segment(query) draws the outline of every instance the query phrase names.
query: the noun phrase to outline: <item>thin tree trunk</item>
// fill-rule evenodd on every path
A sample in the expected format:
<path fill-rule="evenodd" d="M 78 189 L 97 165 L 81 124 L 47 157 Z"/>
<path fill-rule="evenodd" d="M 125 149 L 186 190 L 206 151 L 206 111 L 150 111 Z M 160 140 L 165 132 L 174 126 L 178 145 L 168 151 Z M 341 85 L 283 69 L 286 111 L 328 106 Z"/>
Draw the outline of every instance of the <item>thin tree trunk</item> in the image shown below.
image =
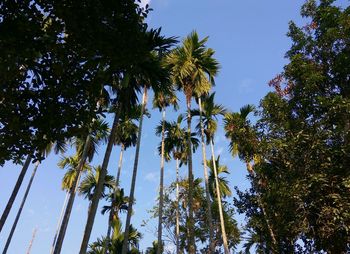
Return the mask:
<path fill-rule="evenodd" d="M 192 153 L 191 132 L 191 98 L 187 98 L 187 138 L 188 168 L 188 180 L 189 184 L 188 191 L 188 238 L 189 236 L 188 243 L 188 250 L 189 254 L 195 254 L 196 250 L 195 244 L 194 227 L 193 206 L 193 184 L 194 178 L 193 180 L 192 159 Z"/>
<path fill-rule="evenodd" d="M 218 177 L 216 165 L 216 160 L 214 150 L 213 140 L 211 139 L 210 141 L 212 157 L 213 168 L 214 170 L 215 183 L 217 198 L 218 205 L 219 211 L 220 221 L 222 236 L 224 247 L 225 254 L 229 254 L 230 253 L 229 251 L 227 237 L 225 228 L 225 224 L 223 214 L 222 206 L 221 195 L 219 187 Z"/>
<path fill-rule="evenodd" d="M 157 254 L 161 254 L 162 252 L 162 226 L 163 206 L 163 192 L 164 172 L 164 153 L 165 125 L 165 108 L 163 108 L 162 117 L 162 131 L 161 150 L 161 155 L 160 174 L 160 178 L 159 193 L 159 197 L 158 226 L 158 239 Z"/>
<path fill-rule="evenodd" d="M 268 218 L 264 204 L 262 203 L 260 195 L 258 193 L 258 205 L 259 205 L 261 209 L 267 226 L 272 242 L 273 245 L 272 250 L 275 253 L 277 253 L 277 248 L 278 246 L 276 238 L 274 233 L 270 222 Z M 255 176 L 255 173 L 250 163 L 251 162 L 246 162 L 247 169 L 250 175 Z"/>
<path fill-rule="evenodd" d="M 17 195 L 23 181 L 25 175 L 27 171 L 32 158 L 30 157 L 32 156 L 28 155 L 24 164 L 21 171 L 14 188 L 10 197 L 3 213 L 0 220 L 0 232 L 1 232 L 4 225 Z"/>
<path fill-rule="evenodd" d="M 176 203 L 177 201 L 176 210 L 176 254 L 179 254 L 180 252 L 180 241 L 179 236 L 180 232 L 179 227 L 179 161 L 180 160 L 176 159 Z"/>
<path fill-rule="evenodd" d="M 262 202 L 261 201 L 260 195 L 259 194 L 258 199 L 259 207 L 260 205 L 262 211 L 268 228 L 273 245 L 273 247 L 272 249 L 274 253 L 277 253 L 277 247 L 278 245 L 276 240 L 275 235 L 273 231 L 269 220 L 264 206 Z"/>
<path fill-rule="evenodd" d="M 99 202 L 102 194 L 105 178 L 107 173 L 107 169 L 110 157 L 115 139 L 115 135 L 119 119 L 118 114 L 115 114 L 113 123 L 106 150 L 101 168 L 95 191 L 92 198 L 87 220 L 84 232 L 84 234 L 79 253 L 81 254 L 85 254 L 87 249 L 91 233 Z"/>
<path fill-rule="evenodd" d="M 118 168 L 116 180 L 116 183 L 118 187 L 119 190 L 120 188 L 119 189 L 120 183 L 120 179 L 122 164 L 123 155 L 125 148 L 124 144 L 121 144 L 121 148 L 119 160 L 118 164 Z"/>
<path fill-rule="evenodd" d="M 145 110 L 147 102 L 147 89 L 145 86 L 142 101 L 142 106 L 139 124 L 138 135 L 138 137 L 136 147 L 134 163 L 132 179 L 130 191 L 128 208 L 126 221 L 124 234 L 124 238 L 122 250 L 122 254 L 126 254 L 128 250 L 129 231 L 131 220 L 132 212 L 132 208 L 134 200 L 134 193 L 135 189 L 137 172 L 140 147 L 141 138 L 142 130 L 143 117 Z"/>
<path fill-rule="evenodd" d="M 4 249 L 3 254 L 6 254 L 16 228 L 18 222 L 22 211 L 27 198 L 29 192 L 33 181 L 38 167 L 40 163 L 37 161 L 36 163 L 30 179 L 27 186 L 26 190 L 19 208 L 17 213 L 13 224 L 9 235 L 6 242 Z"/>
<path fill-rule="evenodd" d="M 211 204 L 209 188 L 209 184 L 207 168 L 206 150 L 204 136 L 204 131 L 202 119 L 202 112 L 201 99 L 202 98 L 198 97 L 198 101 L 200 114 L 200 119 L 201 139 L 202 151 L 203 163 L 204 177 L 205 183 L 206 199 L 207 203 L 208 215 L 207 220 L 208 218 L 209 232 L 209 253 L 214 253 L 215 251 L 215 246 L 213 241 L 214 231 L 212 221 L 212 215 Z"/>
<path fill-rule="evenodd" d="M 50 254 L 53 254 L 54 249 L 56 242 L 58 234 L 62 221 L 65 210 L 69 196 L 69 192 L 67 192 L 65 198 L 61 211 L 57 226 L 56 225 L 56 229 L 53 241 L 50 252 Z"/>
<path fill-rule="evenodd" d="M 27 250 L 27 254 L 30 254 L 33 243 L 36 235 L 37 229 L 36 227 L 33 232 L 31 242 L 30 240 L 29 246 Z"/>
<path fill-rule="evenodd" d="M 69 221 L 74 202 L 77 190 L 78 190 L 79 183 L 83 167 L 86 161 L 91 140 L 91 138 L 89 134 L 88 135 L 85 142 L 83 152 L 78 166 L 76 170 L 77 172 L 73 182 L 72 186 L 69 191 L 69 197 L 67 205 L 62 221 L 54 250 L 53 254 L 60 254 L 61 252 L 62 247 L 66 231 Z"/>
<path fill-rule="evenodd" d="M 109 214 L 108 223 L 108 227 L 106 237 L 106 239 L 103 252 L 105 254 L 107 253 L 108 245 L 110 240 L 110 236 L 112 229 L 112 223 L 114 211 L 114 203 L 116 196 L 115 190 L 113 194 L 113 199 L 111 203 L 111 210 Z M 121 144 L 121 148 L 118 165 L 117 175 L 116 180 L 115 182 L 118 189 L 120 189 L 120 177 L 122 165 L 123 154 L 125 147 L 124 149 L 124 144 Z"/>

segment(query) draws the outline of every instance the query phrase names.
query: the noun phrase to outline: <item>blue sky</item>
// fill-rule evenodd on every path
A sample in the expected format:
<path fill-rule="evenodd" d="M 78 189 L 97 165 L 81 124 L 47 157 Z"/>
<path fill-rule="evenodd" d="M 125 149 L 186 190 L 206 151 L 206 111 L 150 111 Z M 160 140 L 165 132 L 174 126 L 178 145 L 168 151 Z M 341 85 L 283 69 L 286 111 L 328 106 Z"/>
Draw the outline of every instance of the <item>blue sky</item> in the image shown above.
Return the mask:
<path fill-rule="evenodd" d="M 283 56 L 292 43 L 286 36 L 289 21 L 293 20 L 301 26 L 306 22 L 300 18 L 299 11 L 304 0 L 283 1 L 279 0 L 216 0 L 152 0 L 148 3 L 154 9 L 150 14 L 148 20 L 150 27 L 161 27 L 164 34 L 168 36 L 178 36 L 182 38 L 195 29 L 201 37 L 209 36 L 208 46 L 216 50 L 215 56 L 222 67 L 216 81 L 216 101 L 233 111 L 238 111 L 240 107 L 248 103 L 258 105 L 260 100 L 270 89 L 267 84 L 275 75 L 281 72 L 286 61 Z M 57 167 L 59 156 L 52 155 L 40 165 L 8 253 L 10 254 L 26 253 L 34 228 L 39 228 L 32 248 L 32 254 L 49 252 L 58 218 L 65 195 L 60 186 L 64 171 Z M 161 117 L 158 111 L 152 111 L 152 119 L 145 119 L 142 139 L 137 182 L 135 213 L 131 221 L 144 235 L 140 245 L 144 250 L 156 239 L 155 230 L 156 221 L 151 222 L 147 227 L 140 227 L 142 220 L 150 218 L 147 211 L 153 207 L 158 192 L 160 158 L 155 151 L 160 139 L 154 135 L 154 129 Z M 86 220 L 88 201 L 77 196 L 62 251 L 65 254 L 76 254 L 79 249 Z M 228 153 L 228 144 L 220 122 L 216 143 L 216 153 L 221 155 L 221 162 L 227 165 L 231 173 L 228 178 L 232 187 L 237 186 L 242 189 L 249 186 L 244 165 Z M 0 170 L 0 212 L 2 212 L 20 171 L 20 167 L 7 162 Z M 134 149 L 129 149 L 125 154 L 121 182 L 128 195 L 133 161 Z M 23 186 L 0 237 L 0 249 L 4 245 L 24 190 Z M 91 240 L 95 239 L 106 232 L 107 217 L 97 214 Z M 194 158 L 194 171 L 196 177 L 203 177 L 200 148 Z M 115 175 L 120 149 L 115 147 L 109 164 L 109 172 Z M 173 181 L 175 177 L 175 163 L 167 163 L 165 169 L 165 183 Z M 105 147 L 101 146 L 92 164 L 97 165 L 102 163 Z M 177 113 L 167 112 L 168 120 L 175 120 Z M 33 166 L 32 165 L 23 183 L 27 185 Z M 237 215 L 238 223 L 242 225 L 244 217 Z M 185 110 L 182 95 L 180 114 Z M 343 0 L 338 3 L 345 5 L 350 1 Z M 185 175 L 186 169 L 182 167 L 181 174 Z M 150 101 L 147 106 L 152 107 Z"/>

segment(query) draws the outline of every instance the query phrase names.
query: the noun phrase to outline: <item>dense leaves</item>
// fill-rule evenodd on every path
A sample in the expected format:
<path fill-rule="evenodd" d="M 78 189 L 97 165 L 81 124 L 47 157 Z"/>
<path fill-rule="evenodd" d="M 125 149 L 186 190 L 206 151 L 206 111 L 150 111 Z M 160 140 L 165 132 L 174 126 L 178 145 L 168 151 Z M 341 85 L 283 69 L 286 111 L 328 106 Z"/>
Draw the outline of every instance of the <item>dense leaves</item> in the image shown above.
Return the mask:
<path fill-rule="evenodd" d="M 104 87 L 113 83 L 129 65 L 140 63 L 153 45 L 158 42 L 151 39 L 159 34 L 159 30 L 147 32 L 147 26 L 143 21 L 148 11 L 141 9 L 133 0 L 113 1 L 50 1 L 42 0 L 26 1 L 0 1 L 0 63 L 0 82 L 1 86 L 0 95 L 0 164 L 7 160 L 20 161 L 24 155 L 43 149 L 49 142 L 60 141 L 87 132 L 82 126 L 88 127 L 88 123 L 103 109 L 99 105 L 108 98 Z"/>
<path fill-rule="evenodd" d="M 349 157 L 350 81 L 349 35 L 350 23 L 350 8 L 342 9 L 334 5 L 332 1 L 323 0 L 318 4 L 314 1 L 309 1 L 302 7 L 302 15 L 308 18 L 310 22 L 306 27 L 299 28 L 291 21 L 288 35 L 294 43 L 286 55 L 289 60 L 282 73 L 269 83 L 277 90 L 268 94 L 261 102 L 260 119 L 256 125 L 252 127 L 248 121 L 243 132 L 234 132 L 238 135 L 228 135 L 233 143 L 240 134 L 247 135 L 248 145 L 238 146 L 246 156 L 240 158 L 252 160 L 252 154 L 261 158 L 255 161 L 254 169 L 256 174 L 251 176 L 252 188 L 246 192 L 238 192 L 239 196 L 236 202 L 240 212 L 245 212 L 248 218 L 247 228 L 251 239 L 257 243 L 257 248 L 264 251 L 272 250 L 271 240 L 268 233 L 266 218 L 270 222 L 278 243 L 278 253 L 298 252 L 319 253 L 323 251 L 330 253 L 344 253 L 349 251 L 350 233 L 350 184 Z M 265 207 L 266 216 L 262 213 L 261 204 Z"/>

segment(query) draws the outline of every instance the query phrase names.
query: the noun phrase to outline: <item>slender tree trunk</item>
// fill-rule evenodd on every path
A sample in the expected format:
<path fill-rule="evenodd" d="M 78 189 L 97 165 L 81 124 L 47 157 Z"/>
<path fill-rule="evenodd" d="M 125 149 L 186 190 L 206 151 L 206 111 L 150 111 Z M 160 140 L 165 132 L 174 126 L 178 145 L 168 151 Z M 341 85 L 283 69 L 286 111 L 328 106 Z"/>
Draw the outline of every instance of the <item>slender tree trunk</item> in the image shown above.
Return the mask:
<path fill-rule="evenodd" d="M 205 185 L 206 199 L 207 203 L 208 215 L 207 220 L 208 218 L 209 232 L 209 253 L 214 253 L 215 251 L 215 247 L 213 239 L 214 239 L 214 231 L 212 221 L 213 221 L 212 216 L 211 201 L 210 199 L 209 184 L 207 168 L 206 150 L 204 136 L 204 131 L 202 119 L 202 110 L 201 99 L 202 98 L 198 97 L 198 101 L 200 114 L 200 119 L 201 139 L 202 153 L 203 161 L 203 165 L 204 175 Z"/>
<path fill-rule="evenodd" d="M 115 190 L 113 194 L 113 199 L 111 205 L 111 210 L 109 214 L 108 223 L 108 227 L 107 231 L 105 244 L 103 252 L 105 254 L 107 253 L 108 245 L 110 240 L 110 236 L 112 229 L 112 225 L 114 210 L 114 204 L 116 196 Z M 122 163 L 124 149 L 124 144 L 121 144 L 121 148 L 118 165 L 117 175 L 116 180 L 115 182 L 118 189 L 120 189 L 120 178 Z"/>
<path fill-rule="evenodd" d="M 227 234 L 226 236 L 225 224 L 223 214 L 222 204 L 221 195 L 219 187 L 218 175 L 216 165 L 216 160 L 214 150 L 213 140 L 211 138 L 210 143 L 212 156 L 212 160 L 214 172 L 215 182 L 216 192 L 218 205 L 219 211 L 220 221 L 222 236 L 224 247 L 225 254 L 229 254 L 230 252 L 228 247 Z"/>
<path fill-rule="evenodd" d="M 164 172 L 164 154 L 165 126 L 165 108 L 163 108 L 162 113 L 162 131 L 161 150 L 161 155 L 160 174 L 159 194 L 159 202 L 158 221 L 158 239 L 157 254 L 161 254 L 162 252 L 162 227 L 163 207 L 163 192 Z"/>
<path fill-rule="evenodd" d="M 37 228 L 35 228 L 33 232 L 31 242 L 30 240 L 29 246 L 27 250 L 27 254 L 30 254 L 33 243 L 37 232 Z"/>
<path fill-rule="evenodd" d="M 120 185 L 120 179 L 122 164 L 123 155 L 125 148 L 124 144 L 121 144 L 121 148 L 119 160 L 118 164 L 118 168 L 116 180 L 116 187 L 117 185 L 119 190 L 120 188 L 119 189 Z"/>
<path fill-rule="evenodd" d="M 1 232 L 4 225 L 11 209 L 12 207 L 19 190 L 22 183 L 25 175 L 27 171 L 32 158 L 30 157 L 32 156 L 28 155 L 24 164 L 21 171 L 14 188 L 10 197 L 3 213 L 0 220 L 0 232 Z"/>
<path fill-rule="evenodd" d="M 82 254 L 86 254 L 86 252 L 91 233 L 99 202 L 102 194 L 105 178 L 107 174 L 107 169 L 110 157 L 115 139 L 115 135 L 119 119 L 118 114 L 115 114 L 113 123 L 106 150 L 101 168 L 95 191 L 92 198 L 90 207 L 82 241 L 81 246 L 79 253 Z"/>
<path fill-rule="evenodd" d="M 88 149 L 90 145 L 91 141 L 91 138 L 89 134 L 88 135 L 85 142 L 83 152 L 78 166 L 76 170 L 77 172 L 73 182 L 72 186 L 69 191 L 69 198 L 67 204 L 58 235 L 56 244 L 54 248 L 54 254 L 60 254 L 61 252 L 62 247 L 66 231 L 69 221 L 74 202 L 77 190 L 78 190 L 79 183 L 82 171 L 87 158 L 88 153 Z"/>
<path fill-rule="evenodd" d="M 176 206 L 176 254 L 179 254 L 180 252 L 180 241 L 179 236 L 180 232 L 179 227 L 179 161 L 180 160 L 176 159 L 176 203 L 177 201 Z"/>
<path fill-rule="evenodd" d="M 188 180 L 189 184 L 188 191 L 188 235 L 189 239 L 188 240 L 188 253 L 191 254 L 195 254 L 196 250 L 195 242 L 194 229 L 193 205 L 193 184 L 194 178 L 193 180 L 192 158 L 192 153 L 191 132 L 191 97 L 187 99 L 187 138 L 188 168 Z"/>
<path fill-rule="evenodd" d="M 147 102 L 147 89 L 145 86 L 142 101 L 142 106 L 139 124 L 138 135 L 134 163 L 132 179 L 130 191 L 128 208 L 126 221 L 124 234 L 124 238 L 122 250 L 122 254 L 126 254 L 128 250 L 129 230 L 131 222 L 132 210 L 132 208 L 134 200 L 134 193 L 135 189 L 137 172 L 140 147 L 142 130 L 143 117 L 145 110 Z"/>
<path fill-rule="evenodd" d="M 4 249 L 3 254 L 6 254 L 16 228 L 18 222 L 22 211 L 28 195 L 33 181 L 38 167 L 40 163 L 37 161 L 36 163 L 30 179 L 27 186 L 26 190 L 19 208 L 17 213 L 13 224 L 9 235 L 6 242 Z"/>
<path fill-rule="evenodd" d="M 277 253 L 277 249 L 278 245 L 276 240 L 275 235 L 272 228 L 266 212 L 265 207 L 262 202 L 261 199 L 260 194 L 258 197 L 258 202 L 260 207 L 262 211 L 268 228 L 273 245 L 273 247 L 272 249 L 274 253 Z"/>
<path fill-rule="evenodd" d="M 257 200 L 259 205 L 261 209 L 267 226 L 272 242 L 273 246 L 272 249 L 273 253 L 277 253 L 277 248 L 278 246 L 276 238 L 274 233 L 270 222 L 268 218 L 264 204 L 262 203 L 260 195 L 258 193 L 258 198 Z M 254 172 L 250 162 L 246 162 L 247 169 L 250 175 L 255 176 L 255 172 Z"/>
<path fill-rule="evenodd" d="M 69 192 L 67 192 L 65 198 L 61 211 L 59 219 L 57 224 L 55 233 L 52 245 L 51 247 L 50 254 L 53 254 L 54 249 L 56 242 L 58 234 L 62 221 L 65 210 L 69 196 Z"/>

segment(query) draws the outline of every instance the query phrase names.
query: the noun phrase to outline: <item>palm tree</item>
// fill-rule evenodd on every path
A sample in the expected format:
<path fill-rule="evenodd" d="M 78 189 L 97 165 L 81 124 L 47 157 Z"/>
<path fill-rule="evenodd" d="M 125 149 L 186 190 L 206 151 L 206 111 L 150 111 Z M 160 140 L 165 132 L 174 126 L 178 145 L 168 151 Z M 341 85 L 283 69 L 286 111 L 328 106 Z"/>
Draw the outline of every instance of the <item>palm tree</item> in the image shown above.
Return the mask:
<path fill-rule="evenodd" d="M 164 121 L 164 129 L 163 125 L 157 127 L 156 132 L 159 135 L 164 130 L 164 157 L 166 161 L 170 161 L 171 155 L 176 161 L 176 216 L 176 228 L 175 232 L 176 242 L 176 253 L 179 254 L 180 250 L 180 241 L 179 237 L 180 233 L 179 222 L 179 168 L 183 163 L 186 164 L 188 160 L 187 159 L 187 143 L 182 141 L 187 138 L 187 133 L 186 129 L 181 127 L 181 124 L 183 120 L 183 116 L 179 115 L 176 122 L 170 122 Z M 191 138 L 192 150 L 195 151 L 199 144 L 198 140 L 195 133 L 191 133 Z M 161 151 L 162 147 L 160 145 L 157 150 Z"/>
<path fill-rule="evenodd" d="M 62 221 L 56 242 L 52 243 L 55 245 L 53 252 L 55 254 L 60 254 L 62 246 L 74 202 L 76 193 L 78 188 L 82 170 L 83 171 L 86 160 L 92 161 L 94 154 L 96 153 L 97 147 L 101 141 L 106 141 L 106 136 L 107 138 L 109 132 L 107 123 L 98 119 L 92 122 L 89 129 L 90 133 L 84 138 L 77 137 L 71 141 L 75 144 L 77 153 L 76 158 L 79 163 L 72 164 L 68 161 L 63 160 L 59 166 L 64 167 L 68 166 L 69 164 L 74 166 L 73 168 L 71 167 L 69 171 L 74 177 L 70 179 L 69 192 L 69 197 L 62 220 Z"/>
<path fill-rule="evenodd" d="M 163 198 L 164 192 L 163 194 L 164 182 L 164 153 L 165 147 L 164 149 L 165 129 L 165 111 L 167 106 L 173 105 L 175 110 L 178 108 L 177 99 L 174 91 L 170 91 L 172 92 L 168 94 L 161 92 L 156 93 L 154 97 L 153 104 L 153 108 L 158 108 L 161 113 L 162 111 L 162 120 L 161 125 L 157 127 L 157 129 L 161 128 L 161 154 L 160 173 L 159 196 L 159 201 L 158 222 L 158 243 L 162 243 L 162 229 L 163 207 Z M 162 253 L 162 244 L 158 244 L 157 249 L 157 253 L 160 254 Z M 159 134 L 158 130 L 155 134 Z"/>
<path fill-rule="evenodd" d="M 17 179 L 16 183 L 9 199 L 2 215 L 0 219 L 0 233 L 12 208 L 14 202 L 19 190 L 29 166 L 32 158 L 31 155 L 28 155 L 23 165 L 22 169 L 18 178 Z"/>
<path fill-rule="evenodd" d="M 35 162 L 35 166 L 27 186 L 26 190 L 19 208 L 17 213 L 9 235 L 6 242 L 3 253 L 6 253 L 11 241 L 21 214 L 22 211 L 26 201 L 28 195 L 30 190 L 40 162 L 40 161 Z M 65 143 L 57 142 L 54 149 L 56 154 L 61 153 L 62 153 L 66 150 Z M 41 157 L 46 158 L 54 145 L 51 142 L 46 148 L 46 149 L 41 152 Z"/>
<path fill-rule="evenodd" d="M 199 115 L 200 119 L 199 123 L 196 128 L 200 130 L 202 137 L 202 143 L 204 147 L 204 135 L 205 133 L 207 144 L 211 145 L 212 163 L 213 169 L 216 188 L 216 199 L 218 203 L 220 222 L 221 228 L 225 254 L 228 254 L 229 252 L 227 237 L 226 233 L 221 199 L 219 190 L 219 183 L 218 174 L 215 161 L 214 144 L 214 136 L 217 129 L 217 119 L 219 115 L 224 115 L 226 112 L 225 108 L 221 105 L 214 103 L 215 92 L 210 95 L 203 97 L 203 108 L 201 98 L 198 99 L 199 109 L 192 111 L 192 115 Z"/>
<path fill-rule="evenodd" d="M 112 240 L 108 240 L 107 238 L 98 239 L 95 243 L 90 244 L 90 248 L 88 252 L 86 253 L 91 254 L 100 254 L 104 253 L 105 246 L 107 245 L 108 247 L 108 253 L 121 253 L 124 239 L 124 235 L 122 232 L 122 226 L 121 222 L 118 218 L 114 223 L 114 227 L 115 229 L 114 234 Z M 138 245 L 142 236 L 131 224 L 129 231 L 128 243 L 130 247 L 128 248 L 127 253 L 128 254 L 136 254 L 140 253 L 138 250 Z"/>
<path fill-rule="evenodd" d="M 113 227 L 115 232 L 114 223 L 115 221 L 119 219 L 118 214 L 118 213 L 127 211 L 128 207 L 129 198 L 126 196 L 124 196 L 124 189 L 120 189 L 118 186 L 114 185 L 114 190 L 107 196 L 107 200 L 110 201 L 110 205 L 105 205 L 102 210 L 102 214 L 104 214 L 109 211 L 110 211 L 110 219 L 111 217 L 110 224 L 111 228 Z M 108 244 L 108 239 L 110 239 L 109 235 L 107 239 L 107 236 L 106 238 Z"/>
<path fill-rule="evenodd" d="M 141 105 L 139 105 L 123 116 L 121 117 L 121 121 L 118 125 L 116 131 L 115 144 L 120 146 L 121 148 L 119 159 L 117 172 L 116 177 L 116 182 L 117 186 L 120 186 L 120 177 L 122 165 L 123 154 L 126 149 L 130 147 L 132 147 L 136 145 L 137 139 L 138 127 L 134 120 L 138 120 L 141 110 Z"/>
<path fill-rule="evenodd" d="M 214 167 L 214 164 L 212 160 L 207 161 L 209 169 L 210 169 L 209 180 L 209 185 L 211 196 L 215 199 L 218 197 L 217 192 L 218 191 L 220 192 L 219 197 L 223 198 L 230 197 L 232 196 L 232 192 L 229 186 L 228 180 L 224 176 L 220 176 L 220 175 L 225 174 L 230 174 L 228 169 L 227 166 L 223 165 L 220 164 L 220 157 L 219 155 L 215 162 L 216 166 L 217 167 Z M 217 173 L 218 185 L 216 183 L 216 179 L 214 169 L 215 168 L 216 168 Z M 219 188 L 216 188 L 216 186 L 219 186 Z"/>
<path fill-rule="evenodd" d="M 230 150 L 233 156 L 239 155 L 237 156 L 246 163 L 246 167 L 248 172 L 253 178 L 256 174 L 251 164 L 251 161 L 256 160 L 258 161 L 257 157 L 257 153 L 256 149 L 258 141 L 255 131 L 250 125 L 250 123 L 247 118 L 249 114 L 255 110 L 255 108 L 252 104 L 241 107 L 240 112 L 232 113 L 227 113 L 224 120 L 225 124 L 226 137 L 230 139 Z M 258 195 L 257 200 L 259 206 L 262 212 L 273 244 L 272 250 L 276 252 L 277 248 L 277 241 L 272 227 L 267 214 L 265 206 L 262 201 L 260 195 Z"/>
<path fill-rule="evenodd" d="M 145 85 L 142 101 L 142 108 L 139 122 L 138 131 L 138 137 L 137 141 L 136 148 L 134 163 L 132 179 L 130 193 L 129 198 L 129 202 L 125 228 L 123 246 L 122 250 L 122 254 L 126 254 L 127 252 L 128 247 L 127 247 L 129 239 L 128 239 L 131 222 L 132 209 L 132 205 L 134 201 L 134 193 L 135 189 L 137 172 L 140 147 L 143 119 L 143 117 L 147 102 L 147 88 Z"/>
<path fill-rule="evenodd" d="M 204 128 L 202 118 L 202 106 L 201 99 L 200 97 L 198 98 L 199 112 L 200 112 L 199 117 L 200 115 L 199 123 L 202 149 L 203 163 L 204 176 L 205 184 L 206 198 L 208 210 L 208 216 L 207 216 L 209 228 L 209 250 L 210 254 L 215 252 L 214 240 L 213 242 L 214 235 L 213 220 L 212 216 L 211 203 L 209 187 L 209 183 L 208 176 L 207 167 L 206 150 L 204 132 Z"/>
<path fill-rule="evenodd" d="M 147 44 L 145 45 L 147 49 L 143 61 L 138 64 L 132 65 L 128 67 L 121 83 L 118 87 L 120 93 L 117 93 L 116 105 L 117 113 L 115 114 L 113 123 L 101 169 L 100 177 L 93 197 L 84 232 L 84 234 L 80 249 L 80 254 L 85 254 L 87 249 L 89 240 L 103 187 L 102 185 L 102 181 L 107 173 L 107 169 L 112 149 L 115 139 L 116 130 L 119 119 L 120 112 L 126 111 L 137 102 L 137 92 L 144 86 L 143 107 L 141 116 L 143 116 L 147 94 L 147 90 L 151 85 L 154 90 L 159 90 L 167 88 L 163 86 L 164 82 L 167 78 L 167 74 L 164 68 L 161 67 L 159 59 L 154 53 L 155 50 L 166 49 L 176 42 L 174 38 L 166 38 L 160 35 L 160 29 L 145 32 L 146 40 Z M 131 219 L 132 203 L 134 196 L 134 191 L 136 180 L 138 161 L 138 156 L 135 154 L 133 175 L 130 192 L 131 205 L 129 207 L 126 223 L 125 236 L 123 247 L 123 253 L 126 254 L 128 239 L 128 233 Z M 140 125 L 142 125 L 142 118 L 140 118 Z M 140 141 L 140 135 L 138 139 Z"/>
<path fill-rule="evenodd" d="M 101 169 L 101 165 L 96 167 L 92 169 L 94 170 L 89 171 L 87 175 L 83 178 L 78 188 L 79 192 L 79 194 L 84 196 L 85 199 L 91 200 L 95 190 Z M 105 177 L 104 183 L 103 185 L 104 189 L 101 197 L 104 198 L 106 197 L 106 189 L 110 190 L 115 189 L 115 178 L 112 176 L 107 174 Z"/>
<path fill-rule="evenodd" d="M 86 161 L 79 172 L 77 169 L 80 165 L 81 160 L 78 154 L 77 155 L 66 157 L 62 157 L 58 164 L 59 167 L 63 169 L 67 169 L 67 170 L 63 177 L 61 185 L 62 189 L 66 191 L 66 196 L 65 200 L 63 204 L 61 214 L 57 226 L 50 253 L 54 253 L 55 249 L 57 252 L 57 246 L 58 242 L 57 242 L 59 234 L 64 237 L 63 231 L 65 232 L 68 222 L 70 217 L 71 210 L 68 206 L 69 201 L 73 202 L 69 205 L 73 206 L 74 200 L 70 194 L 77 191 L 77 185 L 79 177 L 80 178 L 82 173 L 87 171 L 91 171 L 91 167 Z M 66 216 L 65 222 L 62 221 Z M 61 241 L 63 242 L 63 238 Z"/>
<path fill-rule="evenodd" d="M 121 122 L 117 125 L 115 140 L 115 144 L 120 145 L 121 149 L 119 159 L 117 172 L 115 182 L 115 186 L 119 188 L 120 186 L 120 178 L 122 166 L 123 152 L 128 148 L 136 145 L 137 139 L 138 127 L 133 120 L 137 120 L 140 114 L 141 110 L 141 105 L 137 105 L 137 106 L 133 108 L 128 112 L 123 113 L 120 118 Z M 108 239 L 110 239 L 110 235 L 112 227 L 113 211 L 115 209 L 111 209 L 108 219 L 108 225 L 106 239 L 105 243 L 108 244 Z M 112 197 L 117 194 L 116 189 L 110 196 Z M 113 198 L 111 198 L 111 204 L 114 204 Z M 107 246 L 106 246 L 104 254 L 107 250 Z M 114 197 L 117 198 L 117 196 Z"/>
<path fill-rule="evenodd" d="M 240 110 L 240 112 L 231 113 L 227 113 L 224 118 L 225 126 L 226 136 L 230 141 L 230 150 L 233 156 L 237 156 L 238 155 L 240 159 L 246 163 L 247 170 L 250 174 L 254 174 L 250 163 L 255 157 L 257 153 L 256 149 L 258 142 L 255 130 L 251 128 L 249 120 L 247 118 L 249 114 L 255 110 L 255 107 L 252 105 L 244 105 Z"/>
<path fill-rule="evenodd" d="M 193 200 L 192 194 L 193 186 L 192 158 L 191 143 L 191 100 L 193 95 L 198 97 L 209 92 L 210 88 L 214 83 L 214 76 L 217 74 L 219 66 L 217 61 L 213 57 L 214 51 L 210 48 L 206 48 L 206 43 L 209 37 L 199 40 L 197 32 L 193 32 L 183 40 L 183 45 L 174 49 L 165 60 L 172 73 L 173 83 L 185 93 L 187 109 L 187 144 L 188 159 L 189 201 L 188 209 L 189 219 L 189 253 L 194 254 L 196 251 L 194 233 L 193 228 L 194 224 L 193 215 L 193 208 L 192 204 Z"/>
<path fill-rule="evenodd" d="M 133 172 L 129 197 L 130 202 L 126 219 L 124 236 L 125 235 L 123 246 L 122 254 L 126 254 L 129 234 L 129 229 L 131 224 L 132 208 L 134 199 L 134 195 L 138 165 L 139 153 L 141 137 L 143 117 L 146 108 L 147 100 L 147 91 L 151 86 L 155 94 L 163 93 L 164 94 L 171 94 L 172 90 L 172 86 L 170 86 L 169 77 L 169 71 L 163 66 L 162 61 L 162 53 L 175 42 L 174 38 L 169 38 L 159 37 L 159 35 L 150 33 L 151 39 L 158 42 L 154 46 L 150 52 L 150 58 L 141 67 L 141 71 L 136 82 L 140 82 L 144 84 L 144 92 L 142 102 L 142 110 L 139 123 L 139 127 L 138 140 L 137 142 L 135 156 Z"/>

